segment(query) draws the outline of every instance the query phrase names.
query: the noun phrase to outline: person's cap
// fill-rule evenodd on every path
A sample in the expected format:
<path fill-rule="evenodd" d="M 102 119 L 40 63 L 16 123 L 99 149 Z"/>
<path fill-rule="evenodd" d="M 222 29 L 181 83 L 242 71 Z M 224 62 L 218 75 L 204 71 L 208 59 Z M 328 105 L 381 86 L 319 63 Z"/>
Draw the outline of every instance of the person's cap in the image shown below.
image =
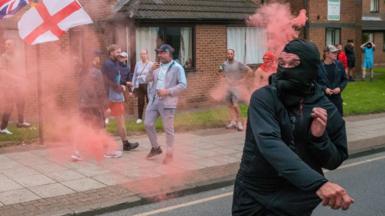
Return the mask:
<path fill-rule="evenodd" d="M 176 50 L 170 45 L 168 44 L 162 44 L 159 48 L 154 51 L 159 52 L 167 52 L 172 53 Z"/>
<path fill-rule="evenodd" d="M 340 50 L 333 45 L 327 45 L 324 50 L 324 52 L 336 52 Z"/>
<path fill-rule="evenodd" d="M 119 56 L 126 58 L 128 58 L 128 53 L 123 51 L 124 52 L 120 52 Z"/>
<path fill-rule="evenodd" d="M 267 59 L 274 60 L 275 57 L 273 52 L 269 51 L 265 52 L 265 53 L 263 57 L 263 59 Z"/>

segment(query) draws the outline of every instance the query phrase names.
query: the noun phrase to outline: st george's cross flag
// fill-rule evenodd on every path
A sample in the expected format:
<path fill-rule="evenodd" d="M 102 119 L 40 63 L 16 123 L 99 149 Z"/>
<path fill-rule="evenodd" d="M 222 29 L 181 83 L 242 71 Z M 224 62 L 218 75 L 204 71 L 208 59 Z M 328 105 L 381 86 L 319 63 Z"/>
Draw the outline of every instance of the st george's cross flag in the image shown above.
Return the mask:
<path fill-rule="evenodd" d="M 19 35 L 27 44 L 33 45 L 46 42 L 59 40 L 59 37 L 71 28 L 76 26 L 88 24 L 92 23 L 92 20 L 77 0 L 44 0 L 40 3 L 37 3 L 22 16 L 18 23 Z"/>
<path fill-rule="evenodd" d="M 11 16 L 18 12 L 19 10 L 28 4 L 30 0 L 0 0 L 0 19 L 6 18 Z"/>

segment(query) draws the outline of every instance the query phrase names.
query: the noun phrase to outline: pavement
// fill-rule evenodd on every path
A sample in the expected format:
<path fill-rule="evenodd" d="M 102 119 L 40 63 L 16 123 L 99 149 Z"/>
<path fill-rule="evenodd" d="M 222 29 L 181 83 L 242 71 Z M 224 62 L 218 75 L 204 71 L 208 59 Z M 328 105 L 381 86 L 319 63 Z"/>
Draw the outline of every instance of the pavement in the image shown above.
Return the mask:
<path fill-rule="evenodd" d="M 139 148 L 131 152 L 126 152 L 120 159 L 90 160 L 73 163 L 68 159 L 72 148 L 64 144 L 54 148 L 55 152 L 62 152 L 62 160 L 57 160 L 58 154 L 52 154 L 53 147 L 20 147 L 0 149 L 0 215 L 50 215 L 91 215 L 167 199 L 185 194 L 198 192 L 231 184 L 238 169 L 243 147 L 244 133 L 219 128 L 193 131 L 177 134 L 174 161 L 166 166 L 162 164 L 162 156 L 146 161 L 145 157 L 151 147 L 146 136 L 137 136 L 130 138 L 141 143 Z M 351 117 L 346 118 L 349 152 L 353 155 L 363 154 L 372 151 L 385 149 L 385 113 Z M 160 134 L 160 143 L 164 143 L 164 136 Z"/>

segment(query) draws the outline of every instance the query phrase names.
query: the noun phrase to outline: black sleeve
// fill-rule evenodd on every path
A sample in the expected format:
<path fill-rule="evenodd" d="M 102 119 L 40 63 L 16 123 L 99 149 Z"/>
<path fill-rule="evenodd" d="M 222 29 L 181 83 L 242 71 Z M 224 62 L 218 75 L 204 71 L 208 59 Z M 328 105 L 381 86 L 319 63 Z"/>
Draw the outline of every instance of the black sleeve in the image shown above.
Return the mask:
<path fill-rule="evenodd" d="M 340 115 L 335 107 L 327 100 L 327 106 L 328 118 L 327 129 L 324 135 L 318 138 L 311 136 L 312 145 L 310 145 L 310 149 L 314 157 L 318 160 L 322 167 L 330 170 L 335 169 L 345 160 L 348 158 L 347 139 L 346 133 L 345 122 Z"/>
<path fill-rule="evenodd" d="M 327 79 L 324 69 L 322 65 L 319 65 L 318 69 L 317 84 L 318 84 L 324 92 L 327 87 Z"/>
<path fill-rule="evenodd" d="M 338 70 L 339 70 L 338 72 L 340 76 L 340 81 L 339 85 L 338 85 L 342 92 L 347 85 L 348 81 L 348 79 L 343 66 L 342 64 L 338 62 L 337 65 L 338 63 Z"/>
<path fill-rule="evenodd" d="M 327 181 L 324 176 L 323 176 L 314 170 L 309 166 L 295 153 L 285 144 L 281 137 L 281 132 L 274 109 L 275 106 L 273 94 L 262 94 L 267 90 L 263 89 L 260 91 L 255 92 L 251 100 L 248 117 L 251 125 L 251 130 L 256 141 L 257 147 L 263 156 L 274 168 L 278 173 L 278 175 L 283 177 L 301 190 L 310 191 L 316 190 Z"/>

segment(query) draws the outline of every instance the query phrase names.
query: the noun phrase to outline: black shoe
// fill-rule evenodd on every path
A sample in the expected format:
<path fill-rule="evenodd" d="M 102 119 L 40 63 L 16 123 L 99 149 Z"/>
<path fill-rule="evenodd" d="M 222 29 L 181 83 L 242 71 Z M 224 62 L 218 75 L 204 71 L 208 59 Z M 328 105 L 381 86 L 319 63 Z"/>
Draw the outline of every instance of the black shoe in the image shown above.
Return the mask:
<path fill-rule="evenodd" d="M 146 158 L 149 159 L 157 155 L 162 154 L 162 151 L 160 147 L 156 148 L 151 148 L 151 150 L 147 156 Z"/>
<path fill-rule="evenodd" d="M 125 151 L 129 151 L 135 149 L 139 146 L 139 143 L 135 142 L 136 143 L 132 143 L 128 141 L 123 141 L 123 150 Z"/>
<path fill-rule="evenodd" d="M 173 158 L 173 154 L 171 154 L 167 153 L 163 161 L 163 164 L 167 164 L 171 162 L 172 162 Z"/>

